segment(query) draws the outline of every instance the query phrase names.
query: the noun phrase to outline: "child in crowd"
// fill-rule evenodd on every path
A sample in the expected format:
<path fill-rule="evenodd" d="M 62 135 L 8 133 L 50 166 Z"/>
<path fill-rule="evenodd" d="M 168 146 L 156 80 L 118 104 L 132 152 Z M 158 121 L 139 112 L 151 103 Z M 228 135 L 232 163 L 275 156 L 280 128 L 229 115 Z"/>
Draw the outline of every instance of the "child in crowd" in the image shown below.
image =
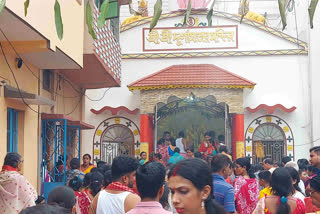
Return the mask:
<path fill-rule="evenodd" d="M 263 188 L 260 192 L 259 196 L 259 200 L 264 197 L 272 194 L 272 190 L 270 186 L 271 178 L 271 172 L 267 170 L 266 170 L 258 173 L 259 181 L 259 185 L 263 187 Z"/>
<path fill-rule="evenodd" d="M 308 177 L 307 170 L 305 168 L 301 168 L 300 170 L 299 168 L 299 172 L 300 180 L 302 180 L 304 183 L 305 186 L 308 179 Z M 305 187 L 307 187 L 306 185 Z"/>

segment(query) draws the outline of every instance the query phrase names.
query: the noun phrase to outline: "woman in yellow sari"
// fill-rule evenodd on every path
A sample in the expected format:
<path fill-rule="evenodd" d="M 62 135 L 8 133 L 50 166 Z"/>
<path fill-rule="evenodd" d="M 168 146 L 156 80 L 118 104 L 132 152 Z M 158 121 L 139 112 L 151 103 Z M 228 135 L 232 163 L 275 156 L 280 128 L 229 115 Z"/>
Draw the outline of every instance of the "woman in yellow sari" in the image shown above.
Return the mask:
<path fill-rule="evenodd" d="M 80 171 L 84 173 L 85 174 L 89 173 L 93 167 L 96 167 L 90 162 L 91 160 L 91 158 L 90 154 L 84 154 L 83 157 L 83 163 L 80 167 Z"/>

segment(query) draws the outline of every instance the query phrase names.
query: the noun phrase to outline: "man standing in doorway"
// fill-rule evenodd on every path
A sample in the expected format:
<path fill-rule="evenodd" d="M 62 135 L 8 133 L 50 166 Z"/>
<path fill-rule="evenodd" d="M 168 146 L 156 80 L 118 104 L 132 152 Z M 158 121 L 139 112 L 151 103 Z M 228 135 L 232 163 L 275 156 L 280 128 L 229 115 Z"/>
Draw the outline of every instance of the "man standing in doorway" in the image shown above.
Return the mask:
<path fill-rule="evenodd" d="M 136 175 L 136 171 L 139 166 L 138 160 L 132 157 L 128 156 L 119 156 L 114 159 L 111 167 L 112 183 L 108 185 L 106 189 L 101 191 L 94 199 L 90 205 L 89 214 L 124 214 L 135 207 L 137 203 L 141 201 L 140 197 L 134 193 L 134 192 L 131 188 L 133 187 L 135 180 Z"/>
<path fill-rule="evenodd" d="M 309 151 L 310 151 L 310 161 L 311 165 L 318 168 L 319 170 L 317 174 L 320 175 L 320 146 L 314 146 L 316 147 L 312 147 Z"/>

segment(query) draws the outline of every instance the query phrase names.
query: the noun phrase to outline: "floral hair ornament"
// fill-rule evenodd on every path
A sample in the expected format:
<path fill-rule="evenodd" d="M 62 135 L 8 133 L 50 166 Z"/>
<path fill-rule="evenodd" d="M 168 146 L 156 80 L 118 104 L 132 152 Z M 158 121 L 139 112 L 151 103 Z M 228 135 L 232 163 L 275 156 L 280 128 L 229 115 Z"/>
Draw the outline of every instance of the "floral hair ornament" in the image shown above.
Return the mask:
<path fill-rule="evenodd" d="M 282 204 L 283 203 L 287 203 L 288 199 L 286 198 L 288 197 L 282 196 L 280 200 Z"/>

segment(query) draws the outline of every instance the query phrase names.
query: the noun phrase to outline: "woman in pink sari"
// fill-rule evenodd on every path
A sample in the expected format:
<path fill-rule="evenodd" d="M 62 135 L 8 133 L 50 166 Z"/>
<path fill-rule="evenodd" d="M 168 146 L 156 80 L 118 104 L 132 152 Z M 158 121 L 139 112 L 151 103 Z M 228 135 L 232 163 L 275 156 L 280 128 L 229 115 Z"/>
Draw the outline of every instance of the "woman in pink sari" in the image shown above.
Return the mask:
<path fill-rule="evenodd" d="M 161 144 L 158 144 L 158 153 L 160 153 L 162 157 L 162 161 L 163 161 L 165 165 L 167 165 L 170 157 L 169 155 L 168 146 L 169 148 L 169 144 L 167 141 Z"/>
<path fill-rule="evenodd" d="M 0 173 L 0 214 L 7 214 L 18 213 L 22 210 L 28 207 L 34 206 L 37 198 L 37 192 L 29 182 L 25 179 L 23 175 L 19 173 L 22 167 L 23 161 L 21 157 L 18 153 L 11 153 L 7 153 L 6 158 L 5 156 L 4 164 Z"/>
<path fill-rule="evenodd" d="M 234 186 L 236 202 L 236 208 L 238 213 L 241 214 L 251 214 L 254 210 L 255 209 L 259 199 L 259 186 L 254 174 L 250 168 L 251 168 L 250 159 L 248 158 L 238 158 L 235 162 L 235 174 L 240 177 L 237 177 L 234 182 Z"/>

